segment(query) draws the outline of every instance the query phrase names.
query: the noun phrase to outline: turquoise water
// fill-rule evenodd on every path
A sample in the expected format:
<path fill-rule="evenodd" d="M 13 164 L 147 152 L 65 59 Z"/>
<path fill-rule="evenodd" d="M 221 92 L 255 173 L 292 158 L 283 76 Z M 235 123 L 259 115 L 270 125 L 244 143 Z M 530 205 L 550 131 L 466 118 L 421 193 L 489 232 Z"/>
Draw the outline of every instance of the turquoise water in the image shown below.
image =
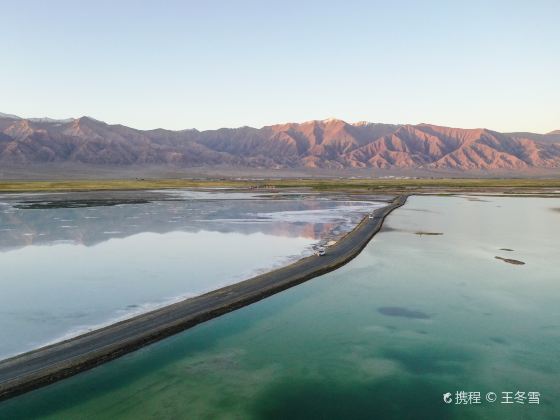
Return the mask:
<path fill-rule="evenodd" d="M 391 214 L 383 230 L 354 261 L 334 272 L 207 323 L 81 375 L 0 404 L 0 418 L 105 419 L 173 419 L 177 418 L 242 419 L 341 419 L 557 419 L 560 413 L 560 304 L 560 246 L 560 199 L 472 197 L 412 197 L 406 206 Z M 481 392 L 483 402 L 478 405 L 445 405 L 441 395 L 462 390 Z M 501 392 L 540 392 L 540 404 L 501 404 Z M 498 393 L 498 401 L 490 403 L 483 398 L 488 391 Z M 521 261 L 526 265 L 513 265 L 494 258 L 498 256 Z M 442 235 L 417 235 L 418 231 Z"/>

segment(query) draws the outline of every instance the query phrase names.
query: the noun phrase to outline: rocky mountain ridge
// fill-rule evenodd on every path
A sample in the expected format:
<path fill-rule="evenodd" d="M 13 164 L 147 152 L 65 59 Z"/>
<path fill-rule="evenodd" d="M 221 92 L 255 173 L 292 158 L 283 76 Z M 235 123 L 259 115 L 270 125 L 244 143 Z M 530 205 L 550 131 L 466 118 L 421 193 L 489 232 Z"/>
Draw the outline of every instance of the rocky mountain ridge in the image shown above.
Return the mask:
<path fill-rule="evenodd" d="M 546 134 L 526 133 L 501 133 L 487 129 L 465 129 L 445 127 L 428 124 L 400 125 L 363 122 L 351 123 L 336 119 L 280 124 L 258 128 L 246 127 L 201 131 L 195 129 L 175 131 L 161 129 L 151 130 L 139 130 L 120 125 L 110 125 L 89 117 L 75 119 L 55 120 L 47 118 L 26 119 L 7 114 L 0 114 L 0 163 L 23 165 L 60 162 L 99 165 L 170 165 L 182 167 L 200 167 L 218 165 L 258 168 L 377 168 L 381 169 L 408 168 L 467 171 L 472 170 L 529 170 L 533 168 L 560 169 L 560 130 Z"/>

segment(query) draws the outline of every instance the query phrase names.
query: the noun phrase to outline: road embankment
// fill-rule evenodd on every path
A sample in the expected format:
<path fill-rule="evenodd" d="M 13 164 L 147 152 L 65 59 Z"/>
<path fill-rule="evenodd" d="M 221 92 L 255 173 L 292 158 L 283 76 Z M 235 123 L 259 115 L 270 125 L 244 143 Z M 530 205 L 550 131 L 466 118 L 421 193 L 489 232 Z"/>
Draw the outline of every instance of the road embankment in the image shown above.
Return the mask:
<path fill-rule="evenodd" d="M 405 204 L 407 196 L 399 196 L 386 206 L 375 210 L 371 218 L 366 216 L 354 229 L 332 246 L 324 256 L 309 256 L 289 265 L 235 284 L 146 313 L 73 338 L 4 360 L 0 362 L 0 401 L 57 381 L 94 367 L 206 321 L 255 302 L 343 266 L 359 254 L 380 229 L 386 217 L 395 209 Z"/>

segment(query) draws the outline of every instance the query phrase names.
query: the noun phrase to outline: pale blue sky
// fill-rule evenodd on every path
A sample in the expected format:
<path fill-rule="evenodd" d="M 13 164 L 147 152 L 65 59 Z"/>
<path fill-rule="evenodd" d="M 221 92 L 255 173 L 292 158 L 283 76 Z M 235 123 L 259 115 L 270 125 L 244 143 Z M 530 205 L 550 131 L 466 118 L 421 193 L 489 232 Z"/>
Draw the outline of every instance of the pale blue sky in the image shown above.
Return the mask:
<path fill-rule="evenodd" d="M 425 122 L 460 127 L 486 127 L 503 131 L 525 130 L 543 133 L 560 127 L 560 1 L 386 1 L 202 1 L 123 1 L 0 0 L 2 45 L 0 111 L 25 116 L 75 117 L 83 115 L 140 128 L 201 129 L 247 125 L 258 126 L 281 122 L 337 117 L 349 121 L 367 120 L 372 122 L 413 123 Z"/>

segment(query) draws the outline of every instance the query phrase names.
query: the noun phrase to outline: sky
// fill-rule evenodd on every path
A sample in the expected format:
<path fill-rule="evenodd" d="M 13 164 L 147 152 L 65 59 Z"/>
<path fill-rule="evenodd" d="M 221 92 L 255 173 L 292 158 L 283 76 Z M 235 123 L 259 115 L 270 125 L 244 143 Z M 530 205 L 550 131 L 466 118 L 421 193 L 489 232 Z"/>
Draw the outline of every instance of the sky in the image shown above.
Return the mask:
<path fill-rule="evenodd" d="M 197 129 L 262 125 L 336 117 L 350 122 L 427 123 L 466 128 L 484 127 L 502 131 L 548 132 L 560 128 L 560 2 L 556 0 L 373 1 L 303 1 L 190 0 L 128 1 L 0 0 L 2 56 L 0 63 L 0 112 L 29 117 L 65 118 L 86 115 L 111 123 L 119 123 L 137 128 Z"/>

